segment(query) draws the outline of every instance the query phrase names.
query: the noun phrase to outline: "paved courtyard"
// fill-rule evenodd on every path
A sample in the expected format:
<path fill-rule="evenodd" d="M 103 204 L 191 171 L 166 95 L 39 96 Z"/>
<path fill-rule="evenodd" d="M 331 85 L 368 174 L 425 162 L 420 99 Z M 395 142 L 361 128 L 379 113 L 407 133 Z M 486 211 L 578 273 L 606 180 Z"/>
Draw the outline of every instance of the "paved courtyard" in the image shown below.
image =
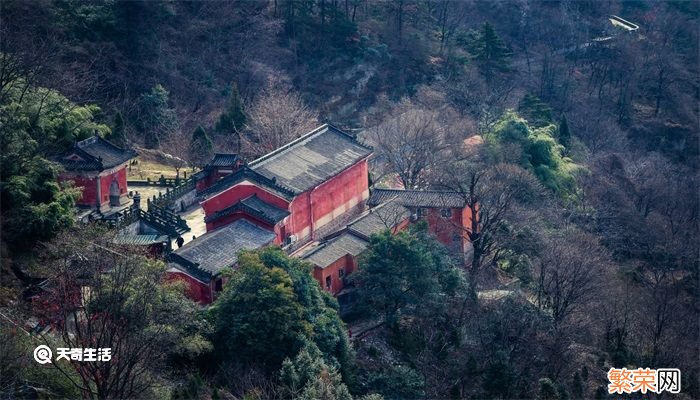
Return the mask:
<path fill-rule="evenodd" d="M 204 212 L 200 204 L 197 203 L 186 210 L 186 211 L 178 213 L 187 223 L 191 230 L 191 231 L 182 235 L 186 243 L 190 242 L 194 236 L 198 237 L 206 233 L 206 225 L 204 221 Z M 177 249 L 177 245 L 173 245 L 173 249 Z"/>
<path fill-rule="evenodd" d="M 198 237 L 206 233 L 206 225 L 204 221 L 204 212 L 201 206 L 197 203 L 196 203 L 183 212 L 177 212 L 184 219 L 185 219 L 191 231 L 181 235 L 186 243 L 192 241 L 193 236 Z M 129 191 L 134 193 L 138 192 L 141 196 L 141 206 L 145 211 L 146 207 L 147 199 L 152 199 L 154 195 L 157 197 L 160 192 L 165 192 L 165 188 L 156 186 L 130 186 Z M 130 198 L 126 206 L 131 206 L 134 200 Z M 178 248 L 174 239 L 172 243 L 174 249 Z"/>

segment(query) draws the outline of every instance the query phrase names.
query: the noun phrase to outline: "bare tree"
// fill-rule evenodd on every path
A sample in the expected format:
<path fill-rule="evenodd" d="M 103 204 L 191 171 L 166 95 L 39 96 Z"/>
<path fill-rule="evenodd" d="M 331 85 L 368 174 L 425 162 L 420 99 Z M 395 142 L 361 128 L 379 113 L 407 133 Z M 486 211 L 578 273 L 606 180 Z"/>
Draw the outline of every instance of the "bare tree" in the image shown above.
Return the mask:
<path fill-rule="evenodd" d="M 471 217 L 471 223 L 463 228 L 471 244 L 470 275 L 477 284 L 485 267 L 494 267 L 506 253 L 507 244 L 515 234 L 510 228 L 509 220 L 517 219 L 519 214 L 524 215 L 522 208 L 546 202 L 541 185 L 531 173 L 515 165 L 507 164 L 490 165 L 480 160 L 481 155 L 475 153 L 472 158 L 464 162 L 455 164 L 443 170 L 435 186 L 458 193 L 463 199 Z M 524 225 L 515 228 L 523 229 Z"/>
<path fill-rule="evenodd" d="M 678 93 L 672 90 L 674 86 L 683 81 L 688 82 L 688 76 L 679 56 L 681 56 L 674 48 L 673 38 L 683 34 L 683 24 L 678 22 L 682 17 L 676 11 L 668 10 L 657 18 L 651 21 L 648 30 L 652 40 L 643 43 L 643 50 L 647 67 L 644 71 L 643 75 L 645 86 L 654 99 L 654 116 L 659 116 L 664 110 L 664 103 L 672 99 L 669 109 L 678 103 L 680 99 L 673 99 Z"/>
<path fill-rule="evenodd" d="M 551 313 L 555 327 L 559 326 L 567 317 L 579 310 L 588 302 L 596 297 L 602 281 L 602 270 L 605 263 L 605 251 L 598 243 L 596 239 L 589 234 L 574 231 L 566 233 L 562 236 L 551 238 L 544 245 L 544 249 L 534 264 L 537 304 L 543 309 Z"/>
<path fill-rule="evenodd" d="M 297 93 L 270 85 L 254 103 L 250 109 L 249 116 L 249 124 L 246 137 L 246 144 L 252 153 L 261 154 L 269 152 L 308 132 L 318 125 L 318 115 L 316 111 L 307 106 Z"/>
<path fill-rule="evenodd" d="M 488 83 L 482 78 L 476 70 L 471 70 L 464 77 L 444 82 L 444 88 L 450 102 L 462 116 L 469 115 L 477 121 L 478 127 L 478 133 L 482 134 L 490 130 L 508 106 L 514 106 L 510 104 L 513 92 L 515 88 L 515 82 L 511 79 L 504 78 Z"/>
<path fill-rule="evenodd" d="M 410 101 L 405 100 L 390 111 L 391 115 L 377 126 L 368 130 L 366 137 L 377 150 L 379 156 L 390 171 L 398 175 L 405 188 L 414 189 L 428 186 L 427 172 L 450 161 L 454 161 L 450 150 L 460 135 L 456 133 L 454 124 L 449 123 L 440 112 L 413 105 Z"/>
<path fill-rule="evenodd" d="M 141 397 L 157 384 L 159 371 L 166 359 L 183 340 L 194 340 L 180 335 L 196 319 L 197 309 L 194 304 L 184 299 L 178 289 L 161 286 L 165 270 L 162 264 L 140 255 L 138 249 L 129 247 L 117 248 L 103 232 L 84 228 L 63 235 L 53 242 L 46 244 L 42 260 L 52 274 L 49 280 L 47 318 L 55 324 L 58 334 L 58 347 L 65 348 L 94 349 L 90 354 L 82 352 L 78 361 L 54 359 L 53 365 L 87 398 L 130 398 Z M 110 359 L 100 359 L 100 349 L 110 349 Z M 56 339 L 45 337 L 46 342 L 56 343 Z M 91 361 L 80 359 L 91 356 Z"/>
<path fill-rule="evenodd" d="M 440 42 L 440 47 L 439 52 L 442 54 L 445 48 L 450 49 L 450 41 L 467 16 L 467 8 L 465 3 L 446 0 L 441 0 L 437 7 L 437 14 L 438 30 Z"/>

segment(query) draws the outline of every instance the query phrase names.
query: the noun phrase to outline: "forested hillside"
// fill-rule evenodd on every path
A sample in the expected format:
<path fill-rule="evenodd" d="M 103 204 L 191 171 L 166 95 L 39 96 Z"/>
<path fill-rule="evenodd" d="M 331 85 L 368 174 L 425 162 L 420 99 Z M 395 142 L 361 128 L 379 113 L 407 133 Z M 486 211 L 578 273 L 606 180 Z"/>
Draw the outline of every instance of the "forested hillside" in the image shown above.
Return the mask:
<path fill-rule="evenodd" d="M 261 398 L 608 398 L 608 368 L 678 368 L 683 372 L 681 398 L 700 398 L 699 289 L 700 45 L 698 31 L 699 3 L 691 1 L 612 0 L 598 1 L 305 0 L 233 1 L 4 1 L 0 2 L 0 96 L 2 249 L 0 308 L 15 320 L 37 317 L 22 299 L 24 290 L 38 279 L 70 267 L 61 263 L 68 250 L 81 251 L 96 236 L 102 245 L 109 231 L 74 225 L 73 207 L 79 195 L 72 186 L 57 182 L 61 169 L 53 160 L 77 141 L 98 134 L 125 147 L 159 150 L 202 168 L 215 152 L 238 153 L 248 161 L 283 145 L 325 122 L 344 128 L 375 149 L 369 180 L 379 186 L 456 192 L 479 214 L 468 234 L 473 250 L 467 263 L 453 258 L 419 225 L 398 235 L 375 235 L 355 277 L 358 307 L 341 321 L 338 303 L 315 283 L 304 264 L 273 249 L 245 253 L 216 304 L 204 312 L 182 297 L 177 285 L 154 289 L 143 280 L 161 281 L 165 265 L 135 254 L 137 261 L 106 261 L 86 249 L 83 257 L 129 270 L 109 283 L 125 292 L 104 294 L 131 324 L 121 326 L 131 350 L 156 343 L 170 349 L 159 356 L 121 357 L 128 372 L 70 370 L 58 372 L 29 363 L 30 343 L 0 326 L 0 393 L 9 398 L 27 396 L 26 389 L 56 397 Z M 139 290 L 151 291 L 143 311 L 134 306 Z M 638 28 L 611 23 L 611 15 L 618 15 Z M 74 270 L 63 277 L 86 278 Z"/>

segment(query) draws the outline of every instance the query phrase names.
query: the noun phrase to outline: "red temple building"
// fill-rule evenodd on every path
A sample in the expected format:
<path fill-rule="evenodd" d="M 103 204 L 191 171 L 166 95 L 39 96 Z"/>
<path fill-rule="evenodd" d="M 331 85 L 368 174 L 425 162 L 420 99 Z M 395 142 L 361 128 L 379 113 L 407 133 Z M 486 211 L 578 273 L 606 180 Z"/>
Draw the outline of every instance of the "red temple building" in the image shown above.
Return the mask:
<path fill-rule="evenodd" d="M 64 166 L 66 172 L 61 175 L 61 180 L 74 180 L 75 186 L 82 189 L 81 198 L 77 201 L 77 205 L 97 209 L 101 212 L 106 212 L 112 207 L 120 206 L 127 203 L 127 180 L 126 167 L 129 160 L 136 156 L 135 152 L 121 148 L 98 136 L 94 136 L 87 139 L 77 142 L 72 149 L 60 158 L 59 162 Z"/>
<path fill-rule="evenodd" d="M 357 267 L 357 257 L 368 247 L 370 238 L 373 234 L 377 234 L 389 229 L 395 233 L 408 227 L 411 213 L 408 209 L 394 201 L 389 201 L 366 211 L 339 231 L 331 235 L 315 246 L 310 246 L 300 251 L 297 255 L 314 265 L 313 275 L 323 288 L 334 295 L 339 295 L 346 285 L 345 277 L 353 272 Z"/>
<path fill-rule="evenodd" d="M 325 289 L 338 297 L 345 287 L 345 277 L 357 267 L 357 257 L 368 247 L 370 236 L 388 229 L 397 232 L 406 229 L 410 223 L 425 220 L 429 230 L 453 254 L 464 259 L 472 248 L 467 235 L 471 222 L 471 213 L 463 198 L 456 193 L 450 192 L 382 189 L 372 189 L 367 205 L 371 207 L 362 215 L 315 247 L 302 250 L 299 255 L 314 265 L 313 275 Z"/>
<path fill-rule="evenodd" d="M 471 249 L 471 244 L 468 237 L 468 233 L 472 225 L 472 213 L 465 200 L 460 194 L 454 192 L 392 189 L 373 189 L 367 204 L 373 207 L 393 200 L 410 210 L 413 221 L 424 219 L 427 223 L 429 231 L 454 254 L 467 254 Z"/>
<path fill-rule="evenodd" d="M 242 218 L 276 233 L 275 243 L 280 245 L 295 244 L 299 246 L 331 231 L 333 225 L 349 214 L 361 212 L 369 195 L 367 161 L 372 151 L 347 134 L 329 125 L 323 125 L 292 142 L 242 167 L 235 172 L 221 179 L 200 194 L 204 198 L 201 203 L 206 215 L 207 230 L 212 230 Z"/>
<path fill-rule="evenodd" d="M 254 250 L 272 244 L 276 236 L 272 232 L 255 225 L 245 220 L 239 220 L 226 226 L 207 233 L 186 244 L 169 255 L 168 274 L 168 279 L 184 281 L 187 285 L 186 292 L 189 297 L 203 304 L 208 304 L 214 301 L 217 295 L 223 288 L 222 269 L 236 267 L 238 254 L 242 250 Z"/>
<path fill-rule="evenodd" d="M 388 229 L 396 232 L 407 228 L 410 223 L 424 219 L 432 233 L 453 252 L 464 256 L 470 248 L 466 229 L 471 226 L 471 215 L 462 197 L 455 193 L 428 191 L 373 189 L 370 195 L 368 176 L 368 159 L 373 152 L 353 137 L 330 125 L 323 125 L 286 145 L 245 165 L 236 155 L 217 154 L 207 167 L 196 175 L 198 194 L 205 216 L 207 232 L 169 255 L 170 278 L 187 282 L 189 296 L 203 304 L 212 303 L 223 286 L 221 271 L 227 267 L 236 268 L 237 254 L 241 249 L 255 249 L 270 245 L 280 245 L 291 255 L 303 258 L 314 266 L 313 275 L 324 289 L 337 296 L 347 287 L 345 277 L 357 269 L 357 258 L 369 245 L 370 236 Z"/>

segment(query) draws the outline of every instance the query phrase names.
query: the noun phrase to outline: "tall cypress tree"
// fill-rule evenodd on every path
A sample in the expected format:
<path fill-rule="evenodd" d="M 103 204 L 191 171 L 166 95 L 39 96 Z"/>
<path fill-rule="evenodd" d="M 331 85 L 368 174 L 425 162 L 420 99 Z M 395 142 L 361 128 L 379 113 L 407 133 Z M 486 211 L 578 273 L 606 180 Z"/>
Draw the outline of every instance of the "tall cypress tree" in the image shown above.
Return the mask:
<path fill-rule="evenodd" d="M 193 133 L 190 145 L 190 161 L 197 166 L 203 166 L 206 162 L 210 160 L 213 155 L 213 143 L 205 131 L 201 126 L 198 126 Z"/>
<path fill-rule="evenodd" d="M 235 82 L 231 85 L 231 93 L 227 107 L 220 117 L 216 124 L 215 129 L 217 133 L 226 134 L 230 134 L 236 132 L 242 128 L 246 121 L 246 117 L 243 108 L 241 97 L 239 91 Z"/>
<path fill-rule="evenodd" d="M 125 129 L 125 123 L 122 115 L 119 111 L 115 116 L 112 131 L 108 134 L 106 138 L 111 142 L 118 146 L 123 147 L 127 146 L 127 141 Z"/>
<path fill-rule="evenodd" d="M 560 120 L 558 136 L 559 136 L 559 142 L 566 147 L 569 147 L 571 139 L 570 130 L 569 132 L 568 122 L 565 114 L 562 114 L 561 120 Z"/>
<path fill-rule="evenodd" d="M 138 102 L 136 126 L 143 134 L 146 147 L 151 148 L 157 148 L 160 144 L 160 140 L 168 136 L 178 128 L 177 114 L 174 109 L 169 106 L 169 92 L 162 85 L 157 84 L 148 92 L 142 94 Z"/>

